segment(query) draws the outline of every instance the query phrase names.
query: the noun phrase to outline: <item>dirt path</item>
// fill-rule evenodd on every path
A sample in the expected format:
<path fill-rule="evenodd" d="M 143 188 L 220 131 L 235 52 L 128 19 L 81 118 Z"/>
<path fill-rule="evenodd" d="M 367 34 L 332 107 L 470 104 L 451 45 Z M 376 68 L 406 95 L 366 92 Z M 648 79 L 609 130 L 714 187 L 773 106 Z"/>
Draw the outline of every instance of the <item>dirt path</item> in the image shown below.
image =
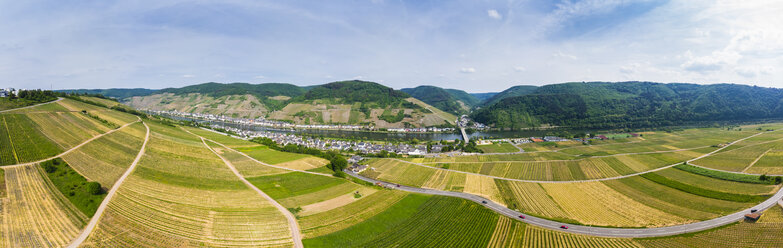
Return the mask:
<path fill-rule="evenodd" d="M 131 122 L 102 134 L 97 135 L 87 140 L 82 143 L 71 148 L 55 156 L 40 160 L 36 161 L 18 164 L 10 165 L 4 165 L 0 166 L 2 168 L 10 168 L 23 166 L 40 163 L 42 162 L 61 157 L 87 144 L 99 138 L 112 133 L 119 130 L 136 123 L 141 121 L 141 119 L 136 120 L 138 121 Z"/>
<path fill-rule="evenodd" d="M 64 98 L 58 97 L 58 99 L 53 101 L 42 103 L 37 104 L 23 107 L 11 109 L 5 110 L 0 111 L 0 113 L 8 112 L 25 109 L 29 108 L 33 108 L 39 106 L 51 103 L 53 103 L 61 101 Z"/>
<path fill-rule="evenodd" d="M 751 163 L 745 168 L 740 172 L 744 173 L 754 165 L 764 156 L 771 151 L 772 151 L 772 148 L 770 148 L 759 156 Z"/>
<path fill-rule="evenodd" d="M 303 248 L 303 244 L 301 240 L 301 232 L 297 221 L 294 215 L 284 207 L 272 198 L 259 189 L 244 178 L 238 170 L 234 167 L 232 163 L 219 154 L 208 145 L 205 138 L 199 136 L 206 147 L 222 160 L 229 169 L 244 183 L 275 206 L 287 219 L 294 243 L 294 247 Z"/>
<path fill-rule="evenodd" d="M 70 248 L 76 248 L 82 244 L 97 225 L 100 218 L 104 212 L 108 205 L 110 201 L 116 193 L 121 185 L 124 181 L 134 170 L 136 166 L 144 154 L 146 145 L 148 142 L 150 134 L 150 130 L 146 123 L 142 122 L 146 128 L 146 132 L 145 139 L 140 150 L 135 159 L 126 171 L 117 181 L 109 191 L 107 195 L 101 203 L 93 216 L 77 238 L 72 241 L 68 246 Z"/>

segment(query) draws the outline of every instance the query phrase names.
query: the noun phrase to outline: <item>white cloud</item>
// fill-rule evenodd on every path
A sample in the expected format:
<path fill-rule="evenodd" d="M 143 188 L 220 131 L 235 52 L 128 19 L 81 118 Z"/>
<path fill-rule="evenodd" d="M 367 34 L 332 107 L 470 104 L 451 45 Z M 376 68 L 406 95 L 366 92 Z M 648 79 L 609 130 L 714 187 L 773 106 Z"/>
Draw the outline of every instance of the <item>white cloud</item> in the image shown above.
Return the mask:
<path fill-rule="evenodd" d="M 258 75 L 258 76 L 253 77 L 256 79 L 265 79 L 266 77 L 262 75 Z"/>
<path fill-rule="evenodd" d="M 768 75 L 772 73 L 773 69 L 771 66 L 755 67 L 750 67 L 747 66 L 743 67 L 739 67 L 734 70 L 737 74 L 743 77 L 748 78 L 754 78 L 760 75 Z"/>
<path fill-rule="evenodd" d="M 516 66 L 515 68 L 514 66 L 514 71 L 519 72 L 523 72 L 527 70 L 525 67 L 521 66 Z"/>
<path fill-rule="evenodd" d="M 493 19 L 500 20 L 498 19 L 502 19 L 502 15 L 496 10 L 495 9 L 491 9 L 487 11 L 488 16 Z"/>
<path fill-rule="evenodd" d="M 194 78 L 195 76 L 196 75 L 186 74 L 181 76 L 184 78 Z"/>
<path fill-rule="evenodd" d="M 555 52 L 552 56 L 560 58 L 564 58 L 572 60 L 577 60 L 578 58 L 577 56 L 570 54 L 563 53 L 562 51 Z"/>
<path fill-rule="evenodd" d="M 360 80 L 364 78 L 362 75 L 358 75 L 356 76 L 355 76 L 351 79 L 356 80 Z"/>
<path fill-rule="evenodd" d="M 472 67 L 467 67 L 465 68 L 461 68 L 459 71 L 462 73 L 467 73 L 467 74 L 476 72 L 476 69 Z"/>

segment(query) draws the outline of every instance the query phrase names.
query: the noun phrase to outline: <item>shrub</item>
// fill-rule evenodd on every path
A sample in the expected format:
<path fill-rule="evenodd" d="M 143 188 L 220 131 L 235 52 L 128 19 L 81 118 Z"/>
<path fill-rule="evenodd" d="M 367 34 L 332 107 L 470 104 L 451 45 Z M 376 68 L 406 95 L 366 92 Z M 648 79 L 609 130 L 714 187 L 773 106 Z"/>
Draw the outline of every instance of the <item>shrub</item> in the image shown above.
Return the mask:
<path fill-rule="evenodd" d="M 87 187 L 88 193 L 89 193 L 93 195 L 98 195 L 104 192 L 103 191 L 101 184 L 97 182 L 89 182 L 87 183 Z"/>

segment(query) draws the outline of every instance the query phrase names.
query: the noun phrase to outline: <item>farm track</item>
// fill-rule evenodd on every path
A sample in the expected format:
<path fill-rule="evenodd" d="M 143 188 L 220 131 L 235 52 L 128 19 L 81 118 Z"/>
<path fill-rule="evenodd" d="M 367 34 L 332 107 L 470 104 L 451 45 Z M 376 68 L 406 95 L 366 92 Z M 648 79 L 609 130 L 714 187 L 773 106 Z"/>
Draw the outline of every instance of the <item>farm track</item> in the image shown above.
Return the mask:
<path fill-rule="evenodd" d="M 87 238 L 92 231 L 97 225 L 100 218 L 104 212 L 108 205 L 110 201 L 116 193 L 121 185 L 124 181 L 134 170 L 136 166 L 141 159 L 144 154 L 146 146 L 149 140 L 150 130 L 146 123 L 142 122 L 146 129 L 146 133 L 144 141 L 141 146 L 140 150 L 135 159 L 123 175 L 120 177 L 109 191 L 107 195 L 101 203 L 93 216 L 77 238 L 72 241 L 68 246 L 70 248 L 75 248 L 81 245 Z"/>
<path fill-rule="evenodd" d="M 247 186 L 255 191 L 263 197 L 273 205 L 286 217 L 292 236 L 295 248 L 304 248 L 302 241 L 301 235 L 301 231 L 295 216 L 288 210 L 268 195 L 259 189 L 254 185 L 245 179 L 238 170 L 234 167 L 232 163 L 225 158 L 219 154 L 206 143 L 206 139 L 200 136 L 196 135 L 201 139 L 203 144 L 212 152 L 221 159 L 228 168 Z"/>
<path fill-rule="evenodd" d="M 123 125 L 117 128 L 113 129 L 101 134 L 99 134 L 61 153 L 57 155 L 47 158 L 36 161 L 30 162 L 11 165 L 4 165 L 0 166 L 0 168 L 11 168 L 29 165 L 36 164 L 53 159 L 61 157 L 73 151 L 78 149 L 87 144 L 95 140 L 104 136 L 112 133 L 129 126 L 136 123 L 141 122 L 140 117 L 137 121 L 131 122 Z"/>
<path fill-rule="evenodd" d="M 482 174 L 449 169 L 440 168 L 426 165 L 421 163 L 416 163 L 394 158 L 392 159 L 401 162 L 434 169 L 466 174 L 482 176 L 503 180 L 532 183 L 565 183 L 588 182 L 597 182 L 621 179 L 658 171 L 670 168 L 682 163 L 680 162 L 662 167 L 650 170 L 620 176 L 604 178 L 583 180 L 558 181 L 542 180 L 530 180 L 506 178 Z M 685 163 L 691 164 L 691 162 L 710 156 L 736 143 L 771 131 L 762 132 L 731 142 L 727 145 L 717 149 L 711 152 L 695 158 L 685 161 Z M 497 162 L 501 163 L 505 161 L 491 161 L 487 162 L 480 162 L 482 163 Z M 694 166 L 712 170 L 717 170 L 696 165 Z M 741 174 L 756 175 L 756 174 L 741 173 Z M 478 163 L 476 162 L 462 162 L 465 163 Z M 738 172 L 725 171 L 725 172 L 738 173 Z M 518 162 L 528 162 L 526 161 L 515 161 Z M 571 162 L 575 160 L 567 160 Z"/>
<path fill-rule="evenodd" d="M 5 110 L 0 111 L 0 113 L 10 112 L 13 111 L 25 109 L 29 108 L 33 108 L 39 106 L 52 103 L 58 102 L 64 99 L 60 97 L 58 97 L 58 99 L 53 101 L 42 103 L 37 104 L 23 107 L 11 109 Z"/>

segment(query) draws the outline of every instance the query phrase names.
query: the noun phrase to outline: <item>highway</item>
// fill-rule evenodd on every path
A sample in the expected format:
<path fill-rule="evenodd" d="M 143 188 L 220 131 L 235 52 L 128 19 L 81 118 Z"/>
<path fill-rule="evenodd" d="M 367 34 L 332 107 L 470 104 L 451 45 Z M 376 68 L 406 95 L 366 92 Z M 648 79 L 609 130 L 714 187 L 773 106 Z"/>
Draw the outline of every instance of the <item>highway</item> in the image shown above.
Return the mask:
<path fill-rule="evenodd" d="M 347 174 L 367 182 L 389 185 L 394 189 L 417 193 L 457 197 L 469 200 L 480 204 L 502 215 L 533 225 L 549 229 L 562 231 L 570 233 L 606 237 L 629 238 L 636 238 L 668 236 L 705 230 L 718 227 L 742 220 L 745 214 L 750 213 L 752 209 L 763 211 L 777 204 L 783 197 L 783 188 L 770 198 L 763 202 L 753 207 L 728 215 L 704 221 L 667 227 L 645 228 L 613 228 L 584 226 L 558 222 L 529 215 L 509 209 L 488 199 L 475 195 L 466 193 L 436 190 L 404 186 L 396 187 L 396 184 L 380 181 L 361 176 L 350 170 L 345 170 Z M 568 226 L 568 229 L 560 229 L 563 225 Z M 526 219 L 520 219 L 519 215 L 524 215 Z"/>

